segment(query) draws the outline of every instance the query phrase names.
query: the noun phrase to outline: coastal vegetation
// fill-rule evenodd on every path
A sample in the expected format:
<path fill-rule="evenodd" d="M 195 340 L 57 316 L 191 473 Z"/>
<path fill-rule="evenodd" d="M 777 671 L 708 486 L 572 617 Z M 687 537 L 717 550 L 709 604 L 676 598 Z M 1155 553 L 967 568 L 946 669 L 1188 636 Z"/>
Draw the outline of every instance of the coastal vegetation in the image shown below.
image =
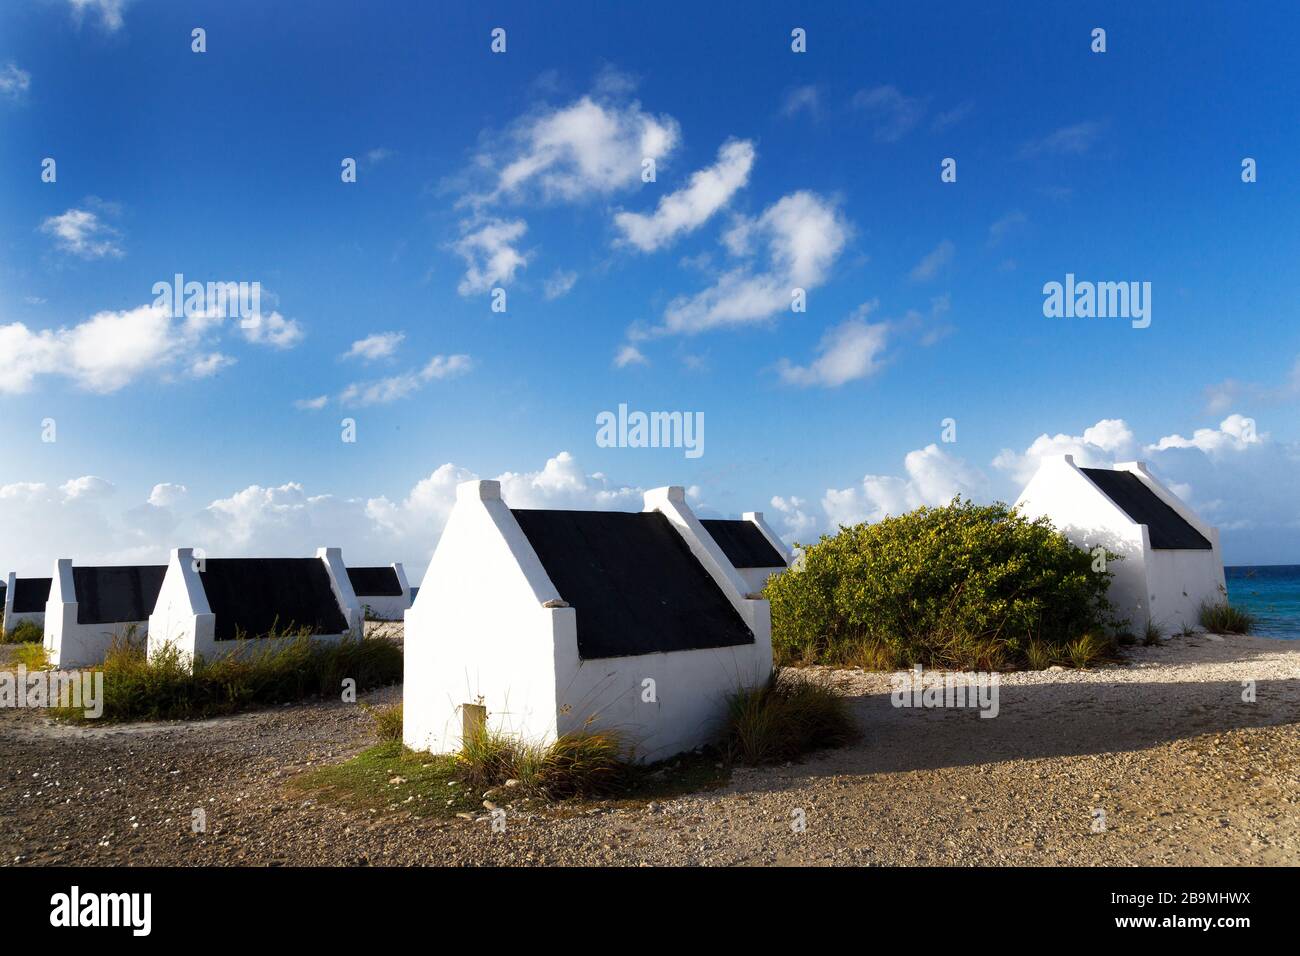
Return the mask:
<path fill-rule="evenodd" d="M 804 547 L 802 556 L 788 572 L 770 579 L 764 592 L 771 602 L 773 650 L 778 664 L 850 665 L 882 670 L 914 666 L 990 670 L 1091 665 L 1114 657 L 1118 651 L 1112 635 L 1120 626 L 1106 597 L 1111 574 L 1104 565 L 1119 558 L 1107 553 L 1104 562 L 1076 547 L 1045 518 L 1030 520 L 1006 504 L 980 505 L 958 498 L 942 507 L 923 507 L 900 516 L 849 526 Z"/>

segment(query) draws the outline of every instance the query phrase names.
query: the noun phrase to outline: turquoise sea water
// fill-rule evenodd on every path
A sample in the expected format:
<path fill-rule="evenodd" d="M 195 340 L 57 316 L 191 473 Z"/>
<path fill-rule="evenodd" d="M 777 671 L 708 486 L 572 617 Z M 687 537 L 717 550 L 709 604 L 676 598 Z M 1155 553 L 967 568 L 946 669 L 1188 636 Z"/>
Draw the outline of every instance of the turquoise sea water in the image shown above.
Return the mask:
<path fill-rule="evenodd" d="M 1300 640 L 1300 565 L 1271 565 L 1226 567 L 1225 573 L 1229 602 L 1255 615 L 1258 623 L 1252 632 L 1259 635 Z"/>

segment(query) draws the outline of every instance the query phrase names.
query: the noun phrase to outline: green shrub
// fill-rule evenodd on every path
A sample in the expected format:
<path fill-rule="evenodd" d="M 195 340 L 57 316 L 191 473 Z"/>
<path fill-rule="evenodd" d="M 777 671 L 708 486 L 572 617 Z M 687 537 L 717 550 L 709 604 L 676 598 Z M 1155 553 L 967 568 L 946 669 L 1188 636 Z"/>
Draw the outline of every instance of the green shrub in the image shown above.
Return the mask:
<path fill-rule="evenodd" d="M 1200 625 L 1212 633 L 1248 634 L 1256 625 L 1256 620 L 1253 614 L 1231 606 L 1226 601 L 1216 604 L 1202 603 L 1199 614 Z"/>
<path fill-rule="evenodd" d="M 874 523 L 844 527 L 805 549 L 799 566 L 769 581 L 765 593 L 771 602 L 773 647 L 781 663 L 855 663 L 887 669 L 915 665 L 993 670 L 1031 665 L 1030 648 L 1034 641 L 1064 647 L 1086 634 L 1103 633 L 1115 626 L 1106 593 L 1111 573 L 1093 571 L 1091 554 L 1074 546 L 1044 518 L 1031 521 L 1004 503 L 982 506 L 957 499 L 947 506 L 921 509 Z"/>
<path fill-rule="evenodd" d="M 309 633 L 296 633 L 246 653 L 229 652 L 209 660 L 197 656 L 192 665 L 174 645 L 167 645 L 149 656 L 138 640 L 115 638 L 100 669 L 104 672 L 104 719 L 112 720 L 193 718 L 225 714 L 258 706 L 340 695 L 344 678 L 354 679 L 357 692 L 401 680 L 403 664 L 402 649 L 385 639 L 349 638 L 330 643 L 314 641 Z"/>
<path fill-rule="evenodd" d="M 45 670 L 50 669 L 48 654 L 43 644 L 39 643 L 20 643 L 12 647 L 8 654 L 8 662 L 0 665 L 0 670 L 15 670 L 20 666 L 24 666 L 29 671 Z"/>
<path fill-rule="evenodd" d="M 787 671 L 774 671 L 767 682 L 759 686 L 740 690 L 729 698 L 727 722 L 722 741 L 723 750 L 729 758 L 753 765 L 784 762 L 816 749 L 843 745 L 855 736 L 855 727 L 845 698 L 828 685 L 808 676 Z"/>
<path fill-rule="evenodd" d="M 44 635 L 43 626 L 29 620 L 25 620 L 20 622 L 8 631 L 0 634 L 0 643 L 9 644 L 36 643 L 43 643 Z"/>

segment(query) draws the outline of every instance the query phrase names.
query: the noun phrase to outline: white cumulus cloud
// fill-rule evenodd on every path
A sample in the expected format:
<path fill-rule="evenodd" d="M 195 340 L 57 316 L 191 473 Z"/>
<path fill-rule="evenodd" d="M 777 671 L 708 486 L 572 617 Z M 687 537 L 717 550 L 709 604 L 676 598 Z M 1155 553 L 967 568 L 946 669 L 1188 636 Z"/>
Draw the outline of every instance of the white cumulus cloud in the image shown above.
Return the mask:
<path fill-rule="evenodd" d="M 886 323 L 870 323 L 860 320 L 849 320 L 828 330 L 824 335 L 817 349 L 818 356 L 808 365 L 794 365 L 784 358 L 778 363 L 777 370 L 783 382 L 801 387 L 816 386 L 832 388 L 873 374 L 880 366 L 880 359 L 889 337 L 889 329 Z"/>
<path fill-rule="evenodd" d="M 720 327 L 734 326 L 763 321 L 790 307 L 794 288 L 809 291 L 823 284 L 851 235 L 851 227 L 833 203 L 815 193 L 802 190 L 785 196 L 754 219 L 739 219 L 723 240 L 733 254 L 748 257 L 765 252 L 765 268 L 755 271 L 751 262 L 721 274 L 712 286 L 692 296 L 680 296 L 668 305 L 660 332 L 693 334 Z"/>
<path fill-rule="evenodd" d="M 694 172 L 687 186 L 661 198 L 653 215 L 619 211 L 613 220 L 622 234 L 622 240 L 644 252 L 651 252 L 668 244 L 679 235 L 690 232 L 700 227 L 729 202 L 732 196 L 746 185 L 755 160 L 755 151 L 752 142 L 745 140 L 732 140 L 720 147 L 716 164 Z"/>
<path fill-rule="evenodd" d="M 1147 446 L 1148 451 L 1157 452 L 1169 449 L 1196 448 L 1210 455 L 1215 455 L 1230 451 L 1241 451 L 1252 445 L 1259 445 L 1268 437 L 1257 433 L 1255 420 L 1238 414 L 1232 414 L 1223 420 L 1218 428 L 1201 428 L 1194 431 L 1191 438 L 1186 438 L 1176 433 L 1160 438 L 1156 443 Z"/>
<path fill-rule="evenodd" d="M 459 295 L 466 296 L 482 293 L 512 281 L 517 270 L 527 266 L 527 257 L 515 247 L 527 231 L 527 223 L 521 219 L 507 220 L 489 219 L 464 234 L 452 247 L 466 262 L 466 272 L 458 287 Z"/>
<path fill-rule="evenodd" d="M 1054 435 L 1040 434 L 1023 453 L 1004 448 L 993 461 L 994 466 L 1010 475 L 1013 480 L 1022 486 L 1032 478 L 1044 457 L 1072 454 L 1076 464 L 1082 467 L 1107 467 L 1118 461 L 1130 459 L 1136 450 L 1133 433 L 1123 419 L 1103 419 L 1076 436 L 1060 433 Z"/>
<path fill-rule="evenodd" d="M 103 221 L 97 213 L 87 209 L 71 208 L 59 215 L 49 217 L 43 221 L 40 228 L 43 233 L 53 238 L 58 249 L 84 259 L 119 258 L 125 254 L 120 244 L 120 232 Z"/>
<path fill-rule="evenodd" d="M 948 503 L 956 496 L 979 498 L 987 493 L 987 479 L 978 469 L 932 443 L 924 448 L 909 452 L 904 459 L 905 477 L 866 474 L 858 486 L 841 489 L 828 489 L 822 499 L 823 508 L 832 526 L 878 521 L 889 515 L 898 515 L 924 505 L 936 506 Z"/>

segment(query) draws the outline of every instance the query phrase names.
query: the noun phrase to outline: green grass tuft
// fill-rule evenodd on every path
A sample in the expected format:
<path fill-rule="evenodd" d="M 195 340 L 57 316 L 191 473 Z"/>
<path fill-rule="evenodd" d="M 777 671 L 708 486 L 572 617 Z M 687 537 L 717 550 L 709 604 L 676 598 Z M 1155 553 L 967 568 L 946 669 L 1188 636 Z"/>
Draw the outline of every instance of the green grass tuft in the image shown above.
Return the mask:
<path fill-rule="evenodd" d="M 1142 644 L 1145 646 L 1156 646 L 1160 644 L 1165 636 L 1162 629 L 1155 621 L 1148 620 L 1144 633 Z"/>
<path fill-rule="evenodd" d="M 816 749 L 843 745 L 857 734 L 846 699 L 826 684 L 806 676 L 778 670 L 764 685 L 739 691 L 728 700 L 728 719 L 723 738 L 723 750 L 732 759 L 752 765 L 784 762 Z"/>
<path fill-rule="evenodd" d="M 463 777 L 477 787 L 493 788 L 513 779 L 522 791 L 554 800 L 576 797 L 610 796 L 627 790 L 632 785 L 635 772 L 619 736 L 611 732 L 587 731 L 563 735 L 548 745 L 535 745 L 486 729 L 482 729 L 464 739 L 462 750 L 456 755 Z"/>
<path fill-rule="evenodd" d="M 1256 625 L 1256 620 L 1253 614 L 1231 606 L 1226 601 L 1218 604 L 1202 604 L 1199 615 L 1200 624 L 1209 632 L 1220 634 L 1248 634 Z"/>
<path fill-rule="evenodd" d="M 1118 651 L 1115 639 L 1096 633 L 1087 633 L 1066 645 L 1066 654 L 1071 665 L 1077 668 L 1088 668 L 1098 664 L 1111 662 L 1117 659 Z"/>
<path fill-rule="evenodd" d="M 377 738 L 382 742 L 388 743 L 395 742 L 401 742 L 403 729 L 403 706 L 401 701 L 396 703 L 377 707 L 366 704 L 362 704 L 374 722 L 374 730 Z"/>

